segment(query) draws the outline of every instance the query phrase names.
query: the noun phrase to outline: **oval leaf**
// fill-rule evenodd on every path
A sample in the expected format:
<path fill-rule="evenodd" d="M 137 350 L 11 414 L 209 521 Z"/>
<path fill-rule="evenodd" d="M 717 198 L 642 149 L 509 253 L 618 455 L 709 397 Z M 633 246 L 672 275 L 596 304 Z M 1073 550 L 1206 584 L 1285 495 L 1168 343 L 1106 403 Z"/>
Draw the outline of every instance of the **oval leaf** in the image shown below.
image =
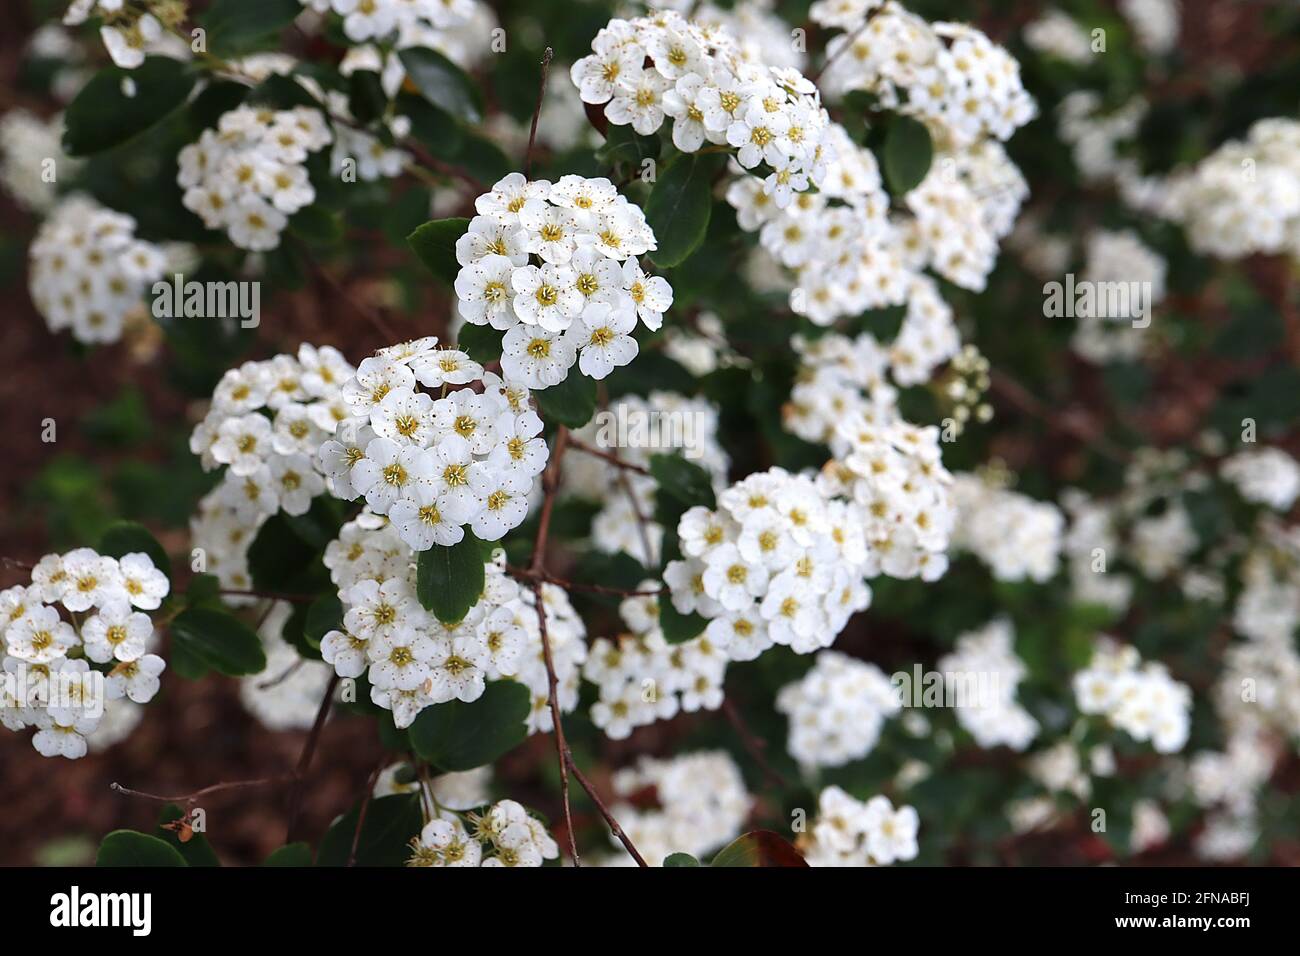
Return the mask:
<path fill-rule="evenodd" d="M 574 429 L 583 427 L 591 418 L 595 411 L 597 400 L 597 389 L 595 380 L 574 371 L 561 382 L 543 390 L 534 390 L 533 395 L 537 400 L 543 419 L 549 422 L 561 424 Z"/>
<path fill-rule="evenodd" d="M 409 841 L 419 834 L 423 821 L 419 794 L 397 794 L 374 799 L 368 803 L 359 838 L 357 834 L 360 806 L 355 806 L 331 825 L 321 842 L 317 855 L 316 866 L 346 867 L 356 841 L 355 865 L 395 867 L 404 865 L 410 855 Z"/>
<path fill-rule="evenodd" d="M 172 639 L 176 647 L 208 668 L 229 676 L 241 676 L 258 673 L 266 667 L 266 658 L 258 635 L 249 627 L 229 613 L 204 607 L 185 609 L 171 624 Z"/>
<path fill-rule="evenodd" d="M 165 551 L 153 535 L 141 524 L 128 521 L 119 521 L 110 526 L 101 537 L 97 550 L 103 555 L 118 558 L 130 553 L 143 553 L 148 555 L 158 569 L 170 579 L 170 560 Z"/>
<path fill-rule="evenodd" d="M 460 269 L 455 250 L 456 241 L 466 233 L 470 221 L 466 218 L 448 218 L 425 223 L 413 231 L 407 238 L 407 243 L 431 272 L 450 285 L 454 282 Z"/>
<path fill-rule="evenodd" d="M 188 865 L 180 853 L 166 842 L 157 837 L 131 830 L 117 830 L 108 834 L 101 843 L 96 858 L 96 867 L 183 867 Z"/>
<path fill-rule="evenodd" d="M 294 20 L 304 9 L 300 0 L 215 0 L 202 19 L 202 23 L 207 32 L 208 49 L 214 54 L 224 57 L 247 53 L 258 48 L 276 46 L 276 34 Z"/>
<path fill-rule="evenodd" d="M 531 695 L 525 686 L 509 679 L 487 683 L 484 695 L 470 703 L 453 701 L 424 708 L 409 729 L 409 737 L 417 754 L 447 772 L 470 770 L 491 763 L 524 741 L 527 731 L 525 723 L 531 706 Z"/>
<path fill-rule="evenodd" d="M 167 57 L 149 56 L 135 71 L 111 67 L 101 70 L 87 83 L 69 106 L 65 115 L 64 148 L 70 156 L 84 156 L 103 151 L 123 143 L 160 122 L 185 101 L 196 82 L 196 76 L 181 62 Z"/>
<path fill-rule="evenodd" d="M 923 123 L 910 117 L 901 116 L 894 119 L 887 132 L 883 150 L 883 165 L 885 174 L 891 188 L 896 195 L 902 195 L 913 189 L 923 181 L 929 170 L 932 160 L 933 148 L 929 130 Z"/>
<path fill-rule="evenodd" d="M 645 216 L 655 235 L 658 249 L 650 254 L 653 262 L 660 267 L 673 267 L 684 261 L 704 240 L 710 219 L 712 182 L 724 158 L 719 154 L 690 154 L 680 156 L 664 170 L 653 187 L 645 207 Z"/>
<path fill-rule="evenodd" d="M 406 70 L 408 79 L 429 102 L 463 121 L 476 124 L 482 117 L 482 105 L 477 87 L 458 66 L 441 54 L 431 49 L 417 47 L 400 50 L 398 56 Z"/>
<path fill-rule="evenodd" d="M 451 546 L 436 545 L 420 554 L 417 567 L 417 595 L 422 605 L 444 623 L 458 623 L 478 601 L 485 586 L 484 558 L 480 542 L 467 531 L 461 542 Z"/>

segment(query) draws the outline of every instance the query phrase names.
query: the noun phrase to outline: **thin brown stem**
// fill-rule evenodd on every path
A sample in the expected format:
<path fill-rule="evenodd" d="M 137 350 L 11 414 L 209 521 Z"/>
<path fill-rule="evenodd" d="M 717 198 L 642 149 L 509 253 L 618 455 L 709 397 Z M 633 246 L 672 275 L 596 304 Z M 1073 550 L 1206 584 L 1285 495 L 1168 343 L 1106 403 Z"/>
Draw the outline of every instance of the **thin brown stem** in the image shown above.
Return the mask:
<path fill-rule="evenodd" d="M 753 733 L 747 725 L 730 697 L 724 697 L 721 708 L 724 715 L 735 730 L 745 748 L 771 782 L 783 788 L 789 786 L 789 782 L 770 762 L 765 754 L 766 742 Z"/>
<path fill-rule="evenodd" d="M 318 745 L 325 722 L 332 704 L 334 692 L 339 680 L 338 674 L 333 674 L 328 684 L 294 773 L 294 785 L 290 795 L 286 843 L 294 842 L 294 835 L 303 792 L 304 779 Z"/>
<path fill-rule="evenodd" d="M 543 104 L 548 79 L 549 67 L 553 54 L 552 48 L 548 46 L 545 50 L 541 62 L 541 73 L 538 93 L 535 110 L 532 119 L 529 138 L 525 158 L 525 178 L 531 180 L 532 162 L 539 119 Z"/>
<path fill-rule="evenodd" d="M 272 786 L 293 779 L 291 774 L 283 774 L 277 776 L 217 783 L 186 794 L 172 795 L 159 795 L 126 787 L 116 782 L 110 783 L 110 789 L 121 794 L 167 803 L 173 803 L 190 807 L 203 797 L 228 790 L 266 786 Z"/>
<path fill-rule="evenodd" d="M 362 796 L 356 825 L 346 864 L 347 868 L 355 866 L 360 837 L 377 779 L 386 761 L 386 755 L 382 755 L 369 776 Z"/>
<path fill-rule="evenodd" d="M 647 467 L 625 460 L 616 454 L 594 446 L 570 435 L 568 442 L 571 447 L 586 454 L 599 458 L 621 469 L 648 476 L 651 474 Z"/>

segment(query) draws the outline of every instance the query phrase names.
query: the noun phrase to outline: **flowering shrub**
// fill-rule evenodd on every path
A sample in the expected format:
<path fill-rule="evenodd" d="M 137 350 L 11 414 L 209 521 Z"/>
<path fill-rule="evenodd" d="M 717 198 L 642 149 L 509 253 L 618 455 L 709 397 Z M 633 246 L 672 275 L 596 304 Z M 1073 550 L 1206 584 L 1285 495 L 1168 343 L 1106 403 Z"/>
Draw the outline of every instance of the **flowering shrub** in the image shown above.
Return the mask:
<path fill-rule="evenodd" d="M 537 5 L 513 0 L 77 0 L 26 42 L 19 105 L 0 118 L 0 183 L 15 207 L 5 262 L 27 263 L 14 368 L 42 430 L 9 469 L 46 522 L 16 525 L 2 557 L 3 746 L 110 768 L 115 791 L 96 800 L 99 864 L 215 862 L 398 866 L 868 866 L 918 863 L 1293 862 L 1300 703 L 1300 537 L 1296 532 L 1300 404 L 1300 127 L 1295 120 L 1294 4 L 1242 5 L 1220 45 L 1193 42 L 1195 0 L 1035 3 L 1016 13 L 935 0 Z M 219 719 L 241 746 L 192 764 L 202 729 Z M 253 837 L 230 825 L 232 808 L 261 808 Z M 44 820 L 17 824 L 23 840 L 59 837 Z M 137 829 L 149 800 L 165 805 L 156 830 Z"/>

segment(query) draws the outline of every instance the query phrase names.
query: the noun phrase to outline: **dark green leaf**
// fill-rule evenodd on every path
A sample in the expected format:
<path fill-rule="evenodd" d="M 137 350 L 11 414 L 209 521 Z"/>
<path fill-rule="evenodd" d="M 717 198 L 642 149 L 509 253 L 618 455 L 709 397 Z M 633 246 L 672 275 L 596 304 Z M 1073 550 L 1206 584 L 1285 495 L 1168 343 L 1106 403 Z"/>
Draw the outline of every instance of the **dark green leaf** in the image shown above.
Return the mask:
<path fill-rule="evenodd" d="M 671 644 L 683 643 L 699 636 L 707 628 L 708 621 L 698 613 L 684 615 L 677 611 L 668 595 L 664 593 L 658 601 L 659 617 L 661 627 L 665 640 Z"/>
<path fill-rule="evenodd" d="M 526 686 L 510 680 L 489 682 L 483 695 L 471 703 L 453 701 L 428 707 L 421 711 L 409 729 L 409 736 L 417 754 L 447 772 L 470 770 L 491 763 L 523 741 L 526 736 L 525 722 L 531 706 L 531 696 Z"/>
<path fill-rule="evenodd" d="M 332 630 L 343 630 L 343 609 L 337 594 L 331 593 L 318 598 L 307 607 L 303 630 L 304 637 L 309 644 L 318 648 L 324 636 Z"/>
<path fill-rule="evenodd" d="M 266 667 L 266 658 L 258 635 L 249 627 L 229 613 L 204 607 L 184 610 L 171 624 L 173 644 L 207 667 L 229 676 L 241 676 L 258 673 Z"/>
<path fill-rule="evenodd" d="M 503 333 L 487 325 L 475 325 L 466 323 L 459 331 L 457 345 L 482 364 L 499 359 L 502 354 L 502 343 Z"/>
<path fill-rule="evenodd" d="M 369 800 L 359 839 L 356 835 L 361 806 L 356 806 L 332 824 L 322 840 L 317 855 L 316 866 L 346 867 L 356 839 L 355 866 L 403 866 L 409 857 L 409 841 L 418 835 L 423 822 L 419 794 L 397 794 Z"/>
<path fill-rule="evenodd" d="M 303 10 L 300 0 L 215 0 L 201 21 L 208 34 L 207 41 L 209 52 L 224 57 L 244 54 L 261 47 L 275 45 L 275 35 L 294 20 Z"/>
<path fill-rule="evenodd" d="M 652 189 L 645 207 L 646 220 L 655 233 L 658 248 L 650 255 L 655 264 L 661 267 L 673 267 L 684 261 L 701 244 L 707 232 L 712 204 L 712 183 L 725 158 L 720 154 L 689 154 L 680 156 L 661 172 Z"/>
<path fill-rule="evenodd" d="M 700 505 L 711 508 L 716 505 L 710 474 L 701 467 L 680 456 L 672 454 L 654 454 L 650 460 L 650 470 L 657 483 L 660 495 L 667 495 L 686 507 Z"/>
<path fill-rule="evenodd" d="M 418 47 L 399 50 L 399 56 L 411 82 L 429 102 L 465 122 L 476 123 L 481 120 L 483 112 L 481 98 L 478 88 L 458 66 L 437 51 Z"/>
<path fill-rule="evenodd" d="M 309 867 L 313 865 L 311 850 L 308 844 L 304 842 L 296 842 L 281 847 L 272 852 L 263 862 L 262 866 L 273 867 Z"/>
<path fill-rule="evenodd" d="M 151 533 L 143 526 L 135 522 L 119 521 L 110 526 L 101 537 L 97 550 L 103 555 L 119 558 L 129 553 L 142 552 L 149 556 L 157 568 L 170 578 L 170 561 L 165 551 Z"/>
<path fill-rule="evenodd" d="M 902 195 L 916 187 L 925 177 L 931 165 L 933 148 L 929 130 L 923 123 L 910 117 L 900 116 L 893 120 L 886 134 L 883 150 L 883 166 L 886 178 L 895 195 Z"/>
<path fill-rule="evenodd" d="M 135 71 L 109 67 L 100 71 L 82 88 L 65 113 L 64 147 L 70 156 L 84 156 L 103 151 L 125 142 L 160 122 L 185 101 L 196 81 L 196 75 L 184 64 L 168 57 L 150 56 Z M 125 95 L 124 85 L 134 90 L 134 95 Z"/>
<path fill-rule="evenodd" d="M 96 858 L 96 867 L 184 867 L 188 864 L 177 850 L 160 838 L 131 830 L 118 830 L 110 833 L 101 842 Z"/>
<path fill-rule="evenodd" d="M 545 389 L 532 392 L 541 410 L 541 417 L 549 423 L 561 424 L 571 428 L 580 428 L 590 420 L 595 411 L 597 400 L 597 389 L 595 380 L 578 373 L 576 369 L 558 384 Z"/>
<path fill-rule="evenodd" d="M 663 862 L 663 867 L 700 867 L 701 865 L 698 859 L 689 854 L 683 853 L 674 853 L 667 856 Z"/>
<path fill-rule="evenodd" d="M 465 218 L 449 218 L 427 222 L 420 226 L 407 237 L 408 244 L 430 271 L 450 285 L 454 282 L 460 269 L 455 250 L 456 241 L 467 232 L 469 220 Z"/>
<path fill-rule="evenodd" d="M 481 597 L 485 583 L 484 559 L 480 543 L 469 531 L 460 543 L 449 546 L 436 545 L 420 554 L 417 569 L 417 594 L 422 605 L 444 623 L 459 622 Z"/>

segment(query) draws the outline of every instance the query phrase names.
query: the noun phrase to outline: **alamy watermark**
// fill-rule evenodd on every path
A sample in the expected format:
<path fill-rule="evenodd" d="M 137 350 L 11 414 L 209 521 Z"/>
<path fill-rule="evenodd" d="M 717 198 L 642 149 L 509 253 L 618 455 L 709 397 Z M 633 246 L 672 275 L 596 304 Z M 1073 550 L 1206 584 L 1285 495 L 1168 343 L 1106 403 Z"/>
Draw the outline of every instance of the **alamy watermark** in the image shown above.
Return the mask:
<path fill-rule="evenodd" d="M 1143 329 L 1150 325 L 1154 295 L 1152 283 L 1148 281 L 1110 281 L 1076 280 L 1073 273 L 1066 273 L 1065 282 L 1051 281 L 1044 284 L 1044 316 L 1050 318 L 1070 318 L 1131 320 L 1133 327 Z"/>
<path fill-rule="evenodd" d="M 671 411 L 649 410 L 618 403 L 613 408 L 600 411 L 595 417 L 596 430 L 595 443 L 602 448 L 634 448 L 655 451 L 681 451 L 687 459 L 700 459 L 704 453 L 704 440 L 708 418 L 707 413 L 691 410 Z"/>
<path fill-rule="evenodd" d="M 242 328 L 256 328 L 260 323 L 260 281 L 185 281 L 182 274 L 176 272 L 171 281 L 159 280 L 152 285 L 152 313 L 155 318 L 227 318 L 238 319 Z"/>

